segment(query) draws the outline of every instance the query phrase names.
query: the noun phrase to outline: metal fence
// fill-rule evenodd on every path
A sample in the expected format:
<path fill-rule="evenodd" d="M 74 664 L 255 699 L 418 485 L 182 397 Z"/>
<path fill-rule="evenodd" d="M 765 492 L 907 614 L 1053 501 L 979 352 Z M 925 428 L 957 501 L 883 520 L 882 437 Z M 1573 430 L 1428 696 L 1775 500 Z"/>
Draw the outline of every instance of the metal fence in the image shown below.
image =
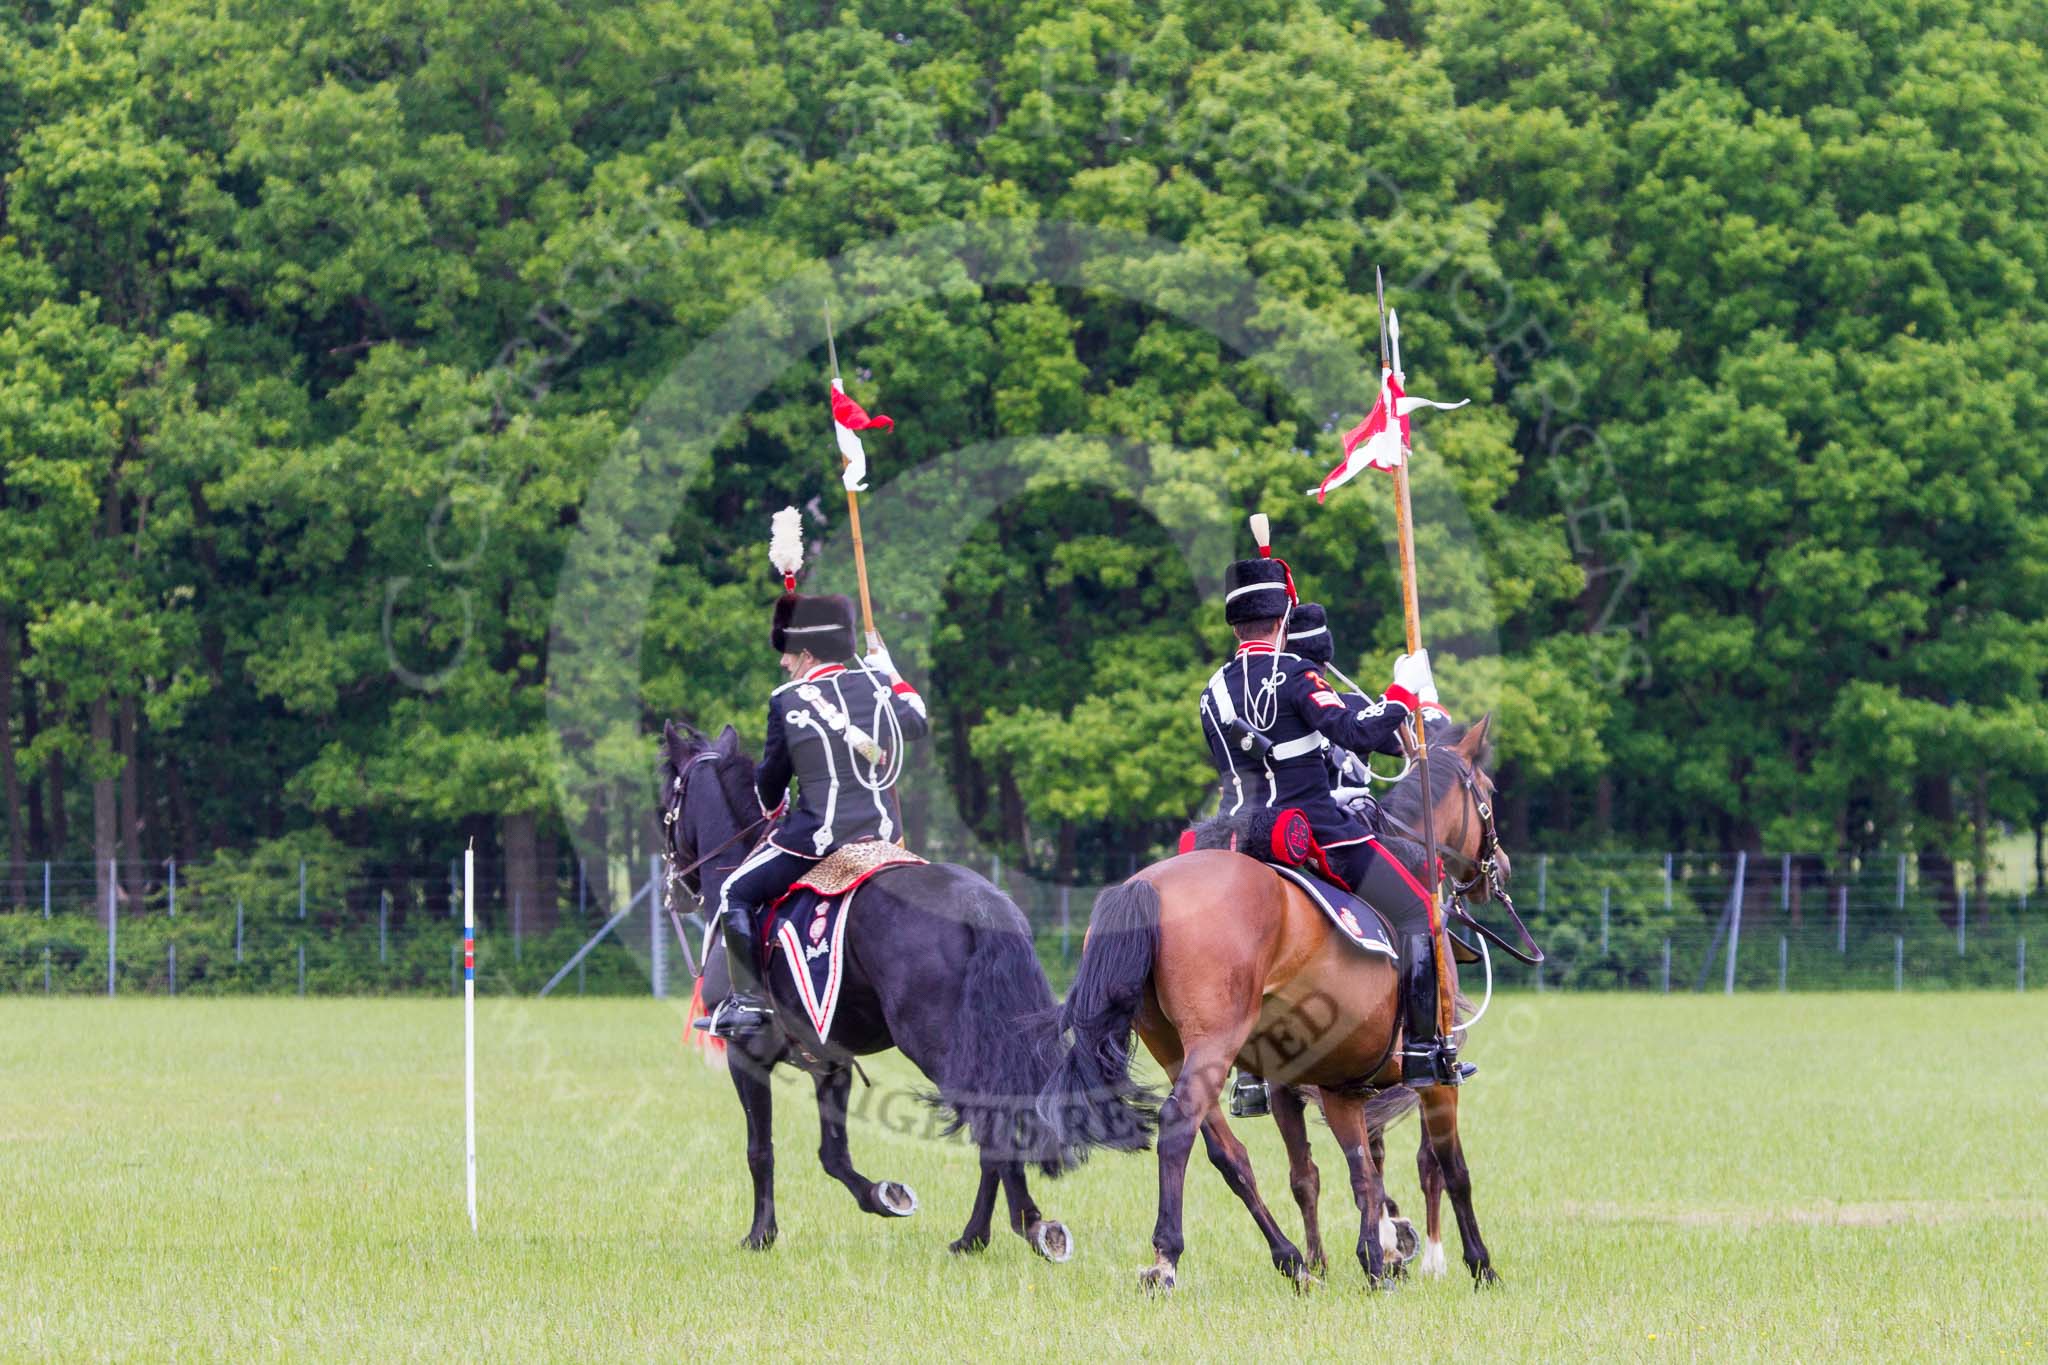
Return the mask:
<path fill-rule="evenodd" d="M 1695 852 L 1524 855 L 1515 869 L 1514 898 L 1550 957 L 1534 970 L 1494 955 L 1496 985 L 1539 990 L 1761 990 L 2027 987 L 2027 940 L 2044 941 L 2039 900 L 2022 892 L 1981 897 L 1920 886 L 1911 858 Z M 461 982 L 459 860 L 408 867 L 351 860 L 252 867 L 226 858 L 215 864 L 99 867 L 82 863 L 30 864 L 16 886 L 1 886 L 0 989 L 22 993 L 381 994 L 459 992 Z M 554 867 L 541 906 L 507 891 L 504 866 L 479 856 L 478 989 L 498 993 L 688 993 L 696 926 L 682 944 L 659 905 L 657 864 Z M 979 869 L 1024 908 L 1055 986 L 1065 987 L 1078 955 L 1096 889 L 1020 878 L 993 858 Z"/>

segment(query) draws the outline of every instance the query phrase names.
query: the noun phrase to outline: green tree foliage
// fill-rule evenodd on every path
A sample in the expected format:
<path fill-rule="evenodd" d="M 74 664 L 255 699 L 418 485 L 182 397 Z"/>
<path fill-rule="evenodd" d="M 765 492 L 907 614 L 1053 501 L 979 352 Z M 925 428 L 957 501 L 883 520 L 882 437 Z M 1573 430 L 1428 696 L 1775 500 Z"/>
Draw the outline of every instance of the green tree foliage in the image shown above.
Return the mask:
<path fill-rule="evenodd" d="M 868 531 L 883 626 L 938 713 L 907 790 L 914 833 L 940 852 L 987 850 L 1061 876 L 1112 873 L 1171 838 L 1210 783 L 1189 699 L 1229 639 L 1205 599 L 1248 511 L 1270 511 L 1306 593 L 1330 604 L 1346 671 L 1376 688 L 1402 638 L 1387 485 L 1366 475 L 1318 510 L 1304 496 L 1370 398 L 1376 264 L 1393 284 L 1415 391 L 1478 403 L 1418 419 L 1417 500 L 1427 633 L 1455 711 L 1495 710 L 1512 838 L 1548 843 L 1918 849 L 1935 872 L 1998 824 L 2048 820 L 2048 524 L 2043 475 L 2048 78 L 2024 8 L 1721 3 L 1662 8 L 1105 0 L 1000 6 L 629 0 L 597 5 L 142 2 L 27 6 L 0 18 L 0 662 L 10 855 L 157 860 L 313 831 L 387 862 L 436 860 L 469 835 L 503 847 L 507 885 L 549 926 L 567 840 L 632 861 L 648 852 L 646 739 L 668 715 L 757 737 L 768 684 L 766 518 L 791 502 L 830 547 L 813 582 L 851 586 L 818 362 L 778 376 L 713 441 L 709 470 L 667 497 L 652 542 L 589 515 L 599 470 L 663 458 L 637 417 L 684 358 L 765 295 L 855 247 L 955 225 L 1080 225 L 1134 242 L 1111 273 L 1081 284 L 944 267 L 838 337 L 850 391 L 900 424 L 869 443 L 878 512 Z M 558 578 L 578 537 L 653 581 L 630 724 L 565 754 L 546 713 Z M 956 470 L 1003 469 L 1002 497 Z"/>

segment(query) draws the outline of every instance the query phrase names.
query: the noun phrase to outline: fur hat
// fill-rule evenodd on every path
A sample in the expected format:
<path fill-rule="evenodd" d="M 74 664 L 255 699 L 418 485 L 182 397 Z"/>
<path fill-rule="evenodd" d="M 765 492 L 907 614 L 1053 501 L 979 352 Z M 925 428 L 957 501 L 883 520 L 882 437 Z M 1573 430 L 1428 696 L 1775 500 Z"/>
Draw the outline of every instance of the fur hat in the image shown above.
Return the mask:
<path fill-rule="evenodd" d="M 1286 617 L 1296 598 L 1291 572 L 1284 560 L 1274 557 L 1271 550 L 1269 520 L 1264 514 L 1255 514 L 1249 519 L 1260 558 L 1232 562 L 1225 571 L 1225 622 L 1233 624 Z"/>
<path fill-rule="evenodd" d="M 856 653 L 855 608 L 851 599 L 842 595 L 809 596 L 787 593 L 775 603 L 771 625 L 771 643 L 777 654 L 807 651 L 820 660 L 835 661 L 851 658 Z"/>
<path fill-rule="evenodd" d="M 1301 603 L 1294 608 L 1289 618 L 1286 646 L 1291 651 L 1314 663 L 1329 664 L 1334 658 L 1334 645 L 1328 624 L 1325 608 L 1320 603 Z"/>

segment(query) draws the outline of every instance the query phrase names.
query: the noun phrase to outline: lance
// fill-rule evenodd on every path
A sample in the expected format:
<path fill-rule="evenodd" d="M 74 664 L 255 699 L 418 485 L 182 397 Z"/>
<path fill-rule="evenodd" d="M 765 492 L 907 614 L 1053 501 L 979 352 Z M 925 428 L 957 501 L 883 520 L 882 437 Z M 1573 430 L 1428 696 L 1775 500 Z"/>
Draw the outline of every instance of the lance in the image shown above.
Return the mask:
<path fill-rule="evenodd" d="M 1429 930 L 1436 971 L 1439 1036 L 1449 1042 L 1455 1026 L 1455 1000 L 1449 951 L 1441 904 L 1441 862 L 1434 824 L 1434 796 L 1431 784 L 1426 728 L 1420 710 L 1412 719 L 1415 756 L 1423 793 L 1421 824 L 1426 860 L 1425 876 L 1429 894 Z M 1397 516 L 1397 537 L 1402 580 L 1406 649 L 1412 655 L 1422 647 L 1408 459 L 1404 457 L 1393 471 Z M 1383 394 L 1387 374 L 1398 378 L 1398 321 L 1391 325 L 1392 347 L 1390 352 L 1390 322 L 1384 294 L 1383 276 L 1376 266 L 1376 288 L 1380 325 L 1380 348 Z M 1397 423 L 1398 415 L 1390 409 L 1386 420 Z"/>
<path fill-rule="evenodd" d="M 857 494 L 849 484 L 846 491 L 849 510 L 849 518 L 857 576 L 859 602 L 866 639 L 871 651 L 879 645 L 879 637 L 875 628 L 858 506 Z M 828 303 L 824 310 L 832 381 L 837 385 L 841 379 Z M 842 473 L 851 462 L 842 454 Z"/>

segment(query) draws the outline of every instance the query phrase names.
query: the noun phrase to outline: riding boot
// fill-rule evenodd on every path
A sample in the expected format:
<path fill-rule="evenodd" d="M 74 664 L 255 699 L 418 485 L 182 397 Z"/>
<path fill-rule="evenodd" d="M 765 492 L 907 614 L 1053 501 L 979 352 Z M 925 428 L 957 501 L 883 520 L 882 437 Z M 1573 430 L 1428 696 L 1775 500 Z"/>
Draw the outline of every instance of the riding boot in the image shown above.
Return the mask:
<path fill-rule="evenodd" d="M 1402 1066 L 1403 1081 L 1412 1087 L 1459 1084 L 1477 1068 L 1458 1062 L 1455 1040 L 1441 1036 L 1438 1026 L 1438 982 L 1432 938 L 1426 934 L 1405 935 L 1402 963 L 1403 1000 L 1406 1016 Z"/>
<path fill-rule="evenodd" d="M 763 1029 L 774 1015 L 756 966 L 757 939 L 754 909 L 736 900 L 729 902 L 720 920 L 721 940 L 725 949 L 731 990 L 713 1011 L 707 1026 L 712 1036 L 728 1039 L 745 1038 Z"/>
<path fill-rule="evenodd" d="M 1229 1111 L 1231 1117 L 1245 1118 L 1265 1116 L 1271 1113 L 1267 1086 L 1263 1079 L 1240 1067 L 1230 1098 Z"/>

